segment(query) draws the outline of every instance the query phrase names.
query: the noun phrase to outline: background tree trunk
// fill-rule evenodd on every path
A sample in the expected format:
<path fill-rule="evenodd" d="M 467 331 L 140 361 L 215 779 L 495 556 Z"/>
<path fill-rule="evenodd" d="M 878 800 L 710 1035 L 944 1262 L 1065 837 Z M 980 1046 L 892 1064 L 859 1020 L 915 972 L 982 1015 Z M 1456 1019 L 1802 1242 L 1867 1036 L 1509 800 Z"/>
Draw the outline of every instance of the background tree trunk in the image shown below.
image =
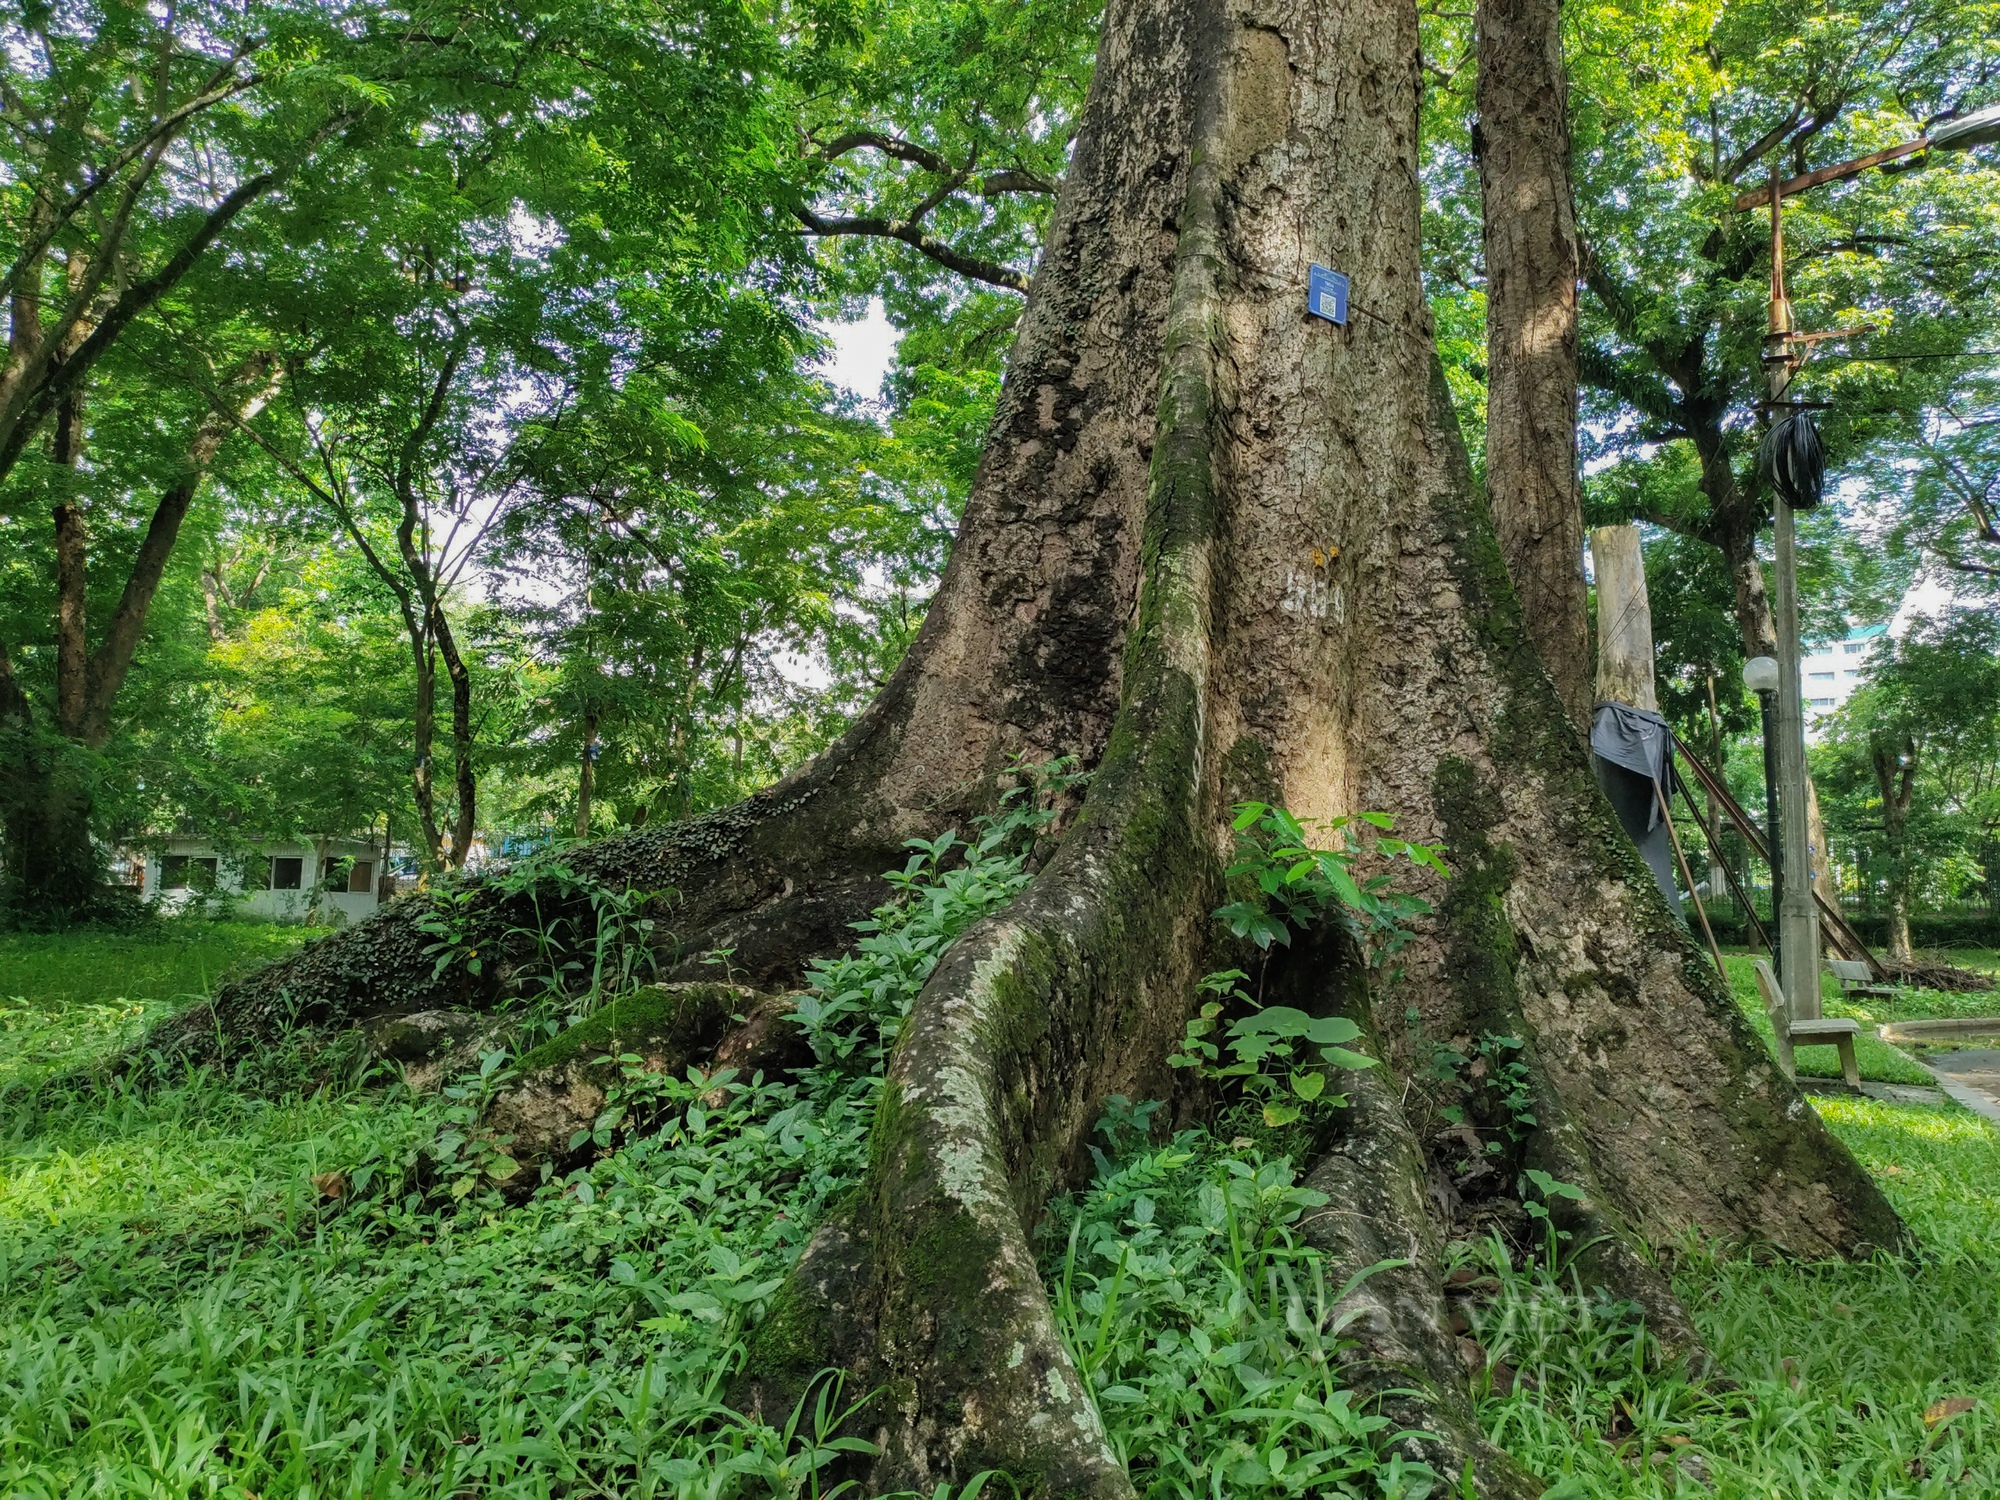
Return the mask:
<path fill-rule="evenodd" d="M 1919 752 L 1916 743 L 1906 736 L 1872 746 L 1870 756 L 1882 803 L 1884 843 L 1888 867 L 1888 945 L 1891 959 L 1909 964 L 1913 959 L 1910 926 L 1910 867 L 1906 836 Z"/>
<path fill-rule="evenodd" d="M 1488 331 L 1486 486 L 1500 548 L 1517 592 L 1536 601 L 1527 626 L 1572 723 L 1587 730 L 1591 712 L 1591 664 L 1582 553 L 1582 519 L 1576 431 L 1578 364 L 1577 292 L 1578 240 L 1572 201 L 1566 79 L 1561 46 L 1559 0 L 1481 0 L 1476 9 L 1478 57 L 1477 82 Z"/>

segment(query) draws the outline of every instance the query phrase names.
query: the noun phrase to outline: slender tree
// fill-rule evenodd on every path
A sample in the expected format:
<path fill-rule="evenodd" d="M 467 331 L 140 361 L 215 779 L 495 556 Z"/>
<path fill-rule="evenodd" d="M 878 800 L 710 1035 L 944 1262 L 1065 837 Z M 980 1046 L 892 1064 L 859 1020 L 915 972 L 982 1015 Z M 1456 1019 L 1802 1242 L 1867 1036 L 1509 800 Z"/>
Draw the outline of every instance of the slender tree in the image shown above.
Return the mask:
<path fill-rule="evenodd" d="M 1526 616 L 1529 630 L 1573 723 L 1587 726 L 1591 709 L 1591 661 L 1582 558 L 1582 503 L 1577 457 L 1577 237 L 1571 194 L 1567 82 L 1562 53 L 1560 0 L 1481 0 L 1476 10 L 1478 154 L 1484 233 L 1488 349 L 1485 478 L 1496 534 L 1516 591 L 1536 603 Z"/>

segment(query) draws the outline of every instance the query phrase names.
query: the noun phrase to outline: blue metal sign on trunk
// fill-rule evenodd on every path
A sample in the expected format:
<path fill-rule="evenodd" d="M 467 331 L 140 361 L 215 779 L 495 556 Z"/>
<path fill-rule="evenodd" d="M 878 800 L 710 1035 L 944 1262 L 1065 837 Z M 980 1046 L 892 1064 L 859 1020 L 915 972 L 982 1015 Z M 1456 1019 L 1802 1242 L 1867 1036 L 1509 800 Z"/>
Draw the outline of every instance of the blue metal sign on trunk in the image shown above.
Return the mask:
<path fill-rule="evenodd" d="M 1344 326 L 1347 321 L 1349 277 L 1345 274 L 1313 263 L 1310 269 L 1308 296 L 1308 310 L 1310 314 Z"/>

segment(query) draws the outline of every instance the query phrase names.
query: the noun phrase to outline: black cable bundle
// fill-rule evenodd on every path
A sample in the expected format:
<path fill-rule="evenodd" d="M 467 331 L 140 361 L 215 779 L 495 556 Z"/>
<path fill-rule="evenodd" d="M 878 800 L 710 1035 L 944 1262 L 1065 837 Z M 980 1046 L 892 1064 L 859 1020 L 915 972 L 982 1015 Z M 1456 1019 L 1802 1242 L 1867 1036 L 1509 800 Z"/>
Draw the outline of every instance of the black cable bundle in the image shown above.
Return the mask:
<path fill-rule="evenodd" d="M 1824 454 L 1815 421 L 1809 412 L 1799 411 L 1783 416 L 1770 427 L 1762 444 L 1761 461 L 1763 471 L 1780 497 L 1794 510 L 1815 508 L 1822 502 L 1824 481 Z"/>

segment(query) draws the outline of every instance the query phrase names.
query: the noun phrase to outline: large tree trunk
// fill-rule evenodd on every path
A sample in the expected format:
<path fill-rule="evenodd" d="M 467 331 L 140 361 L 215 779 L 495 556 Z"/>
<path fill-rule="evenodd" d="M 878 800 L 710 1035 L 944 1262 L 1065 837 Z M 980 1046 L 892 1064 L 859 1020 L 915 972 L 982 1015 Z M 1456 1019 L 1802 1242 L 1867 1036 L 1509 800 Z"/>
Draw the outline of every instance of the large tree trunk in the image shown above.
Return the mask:
<path fill-rule="evenodd" d="M 0 696 L 0 733 L 17 726 L 15 749 L 0 752 L 7 782 L 4 856 L 8 866 L 8 906 L 46 918 L 72 918 L 90 907 L 101 872 L 99 854 L 92 841 L 92 771 L 88 755 L 103 749 L 114 733 L 116 704 L 143 638 L 148 615 L 190 506 L 232 423 L 228 416 L 215 413 L 198 423 L 182 475 L 163 490 L 127 572 L 121 594 L 94 651 L 88 645 L 89 517 L 80 496 L 70 493 L 53 506 L 56 584 L 54 734 L 37 737 L 29 702 L 8 670 Z M 84 435 L 82 390 L 66 398 L 53 434 L 52 458 L 73 471 L 81 459 Z M 256 355 L 246 360 L 234 383 L 250 390 L 238 413 L 246 420 L 266 404 L 279 378 L 270 356 Z"/>
<path fill-rule="evenodd" d="M 1100 216 L 1103 144 L 1153 132 L 1145 147 L 1187 167 L 1185 192 L 1153 232 L 1176 242 L 1145 539 L 1146 566 L 1119 716 L 1075 830 L 1027 893 L 950 952 L 920 999 L 892 1060 L 866 1185 L 815 1239 L 753 1352 L 754 1396 L 774 1412 L 831 1356 L 881 1395 L 870 1413 L 881 1452 L 871 1483 L 916 1486 L 998 1465 L 1045 1493 L 1130 1493 L 1055 1330 L 1027 1234 L 1047 1194 L 1064 1182 L 1105 1096 L 1155 1092 L 1209 951 L 1231 802 L 1258 795 L 1317 818 L 1373 807 L 1397 813 L 1402 833 L 1447 844 L 1456 874 L 1367 1020 L 1397 1079 L 1419 1074 L 1423 1037 L 1497 1031 L 1526 1037 L 1538 1123 L 1520 1160 L 1583 1187 L 1592 1274 L 1638 1299 L 1669 1346 L 1692 1352 L 1690 1323 L 1636 1244 L 1667 1244 L 1693 1226 L 1821 1256 L 1899 1240 L 1900 1226 L 1870 1182 L 1781 1077 L 1616 834 L 1536 655 L 1469 476 L 1433 351 L 1418 272 L 1414 9 L 1339 10 L 1275 0 L 1236 10 L 1189 1 L 1113 7 L 1054 244 Z M 1475 1456 L 1481 1493 L 1523 1493 L 1507 1466 L 1482 1453 L 1441 1315 L 1437 1247 L 1449 1225 L 1424 1189 L 1423 1094 L 1366 1077 L 1344 1081 L 1356 1101 L 1314 1178 L 1336 1188 L 1343 1213 L 1320 1233 L 1342 1274 L 1391 1252 L 1411 1263 L 1366 1289 L 1354 1373 L 1403 1391 L 1401 1416 L 1432 1434 L 1419 1447 L 1452 1476 Z M 1300 316 L 1308 261 L 1355 268 L 1354 322 L 1343 332 Z M 1354 1004 L 1355 972 L 1322 953 L 1283 981 L 1327 1007 Z"/>
<path fill-rule="evenodd" d="M 4 758 L 6 789 L 0 805 L 0 852 L 5 852 L 0 882 L 0 913 L 43 921 L 63 918 L 89 909 L 102 873 L 91 831 L 92 802 L 89 769 L 73 742 L 38 728 L 24 711 L 14 717 L 0 711 L 0 758 Z"/>
<path fill-rule="evenodd" d="M 1441 1131 L 1424 1086 L 1431 1037 L 1493 1032 L 1522 1038 L 1536 1122 L 1486 1189 L 1504 1198 L 1529 1167 L 1585 1189 L 1582 1203 L 1561 1205 L 1590 1277 L 1637 1299 L 1669 1349 L 1699 1357 L 1687 1316 L 1638 1244 L 1671 1245 L 1690 1228 L 1821 1257 L 1901 1242 L 1901 1226 L 1871 1183 L 1776 1069 L 1619 836 L 1536 653 L 1461 446 L 1431 339 L 1418 263 L 1416 11 L 1407 5 L 1339 9 L 1289 0 L 1113 0 L 1079 139 L 980 479 L 936 608 L 888 690 L 829 755 L 728 813 L 600 844 L 578 858 L 594 872 L 679 888 L 681 942 L 735 947 L 732 966 L 758 983 L 833 944 L 901 838 L 965 813 L 1009 752 L 1082 754 L 1097 770 L 1075 824 L 1026 892 L 946 953 L 907 1021 L 890 1063 L 866 1183 L 817 1234 L 756 1341 L 743 1399 L 776 1415 L 828 1363 L 853 1369 L 879 1449 L 870 1484 L 920 1487 L 1000 1466 L 1036 1493 L 1131 1493 L 1057 1332 L 1028 1235 L 1049 1194 L 1068 1183 L 1107 1095 L 1165 1096 L 1169 1055 L 1210 961 L 1232 802 L 1256 796 L 1311 818 L 1387 809 L 1405 836 L 1446 844 L 1454 872 L 1386 985 L 1333 941 L 1300 945 L 1269 980 L 1292 1000 L 1360 1020 L 1385 1066 L 1338 1082 L 1350 1097 L 1310 1174 L 1340 1209 L 1311 1221 L 1336 1282 L 1386 1256 L 1406 1262 L 1358 1289 L 1348 1377 L 1414 1430 L 1413 1450 L 1487 1497 L 1536 1491 L 1480 1439 L 1441 1295 L 1440 1248 L 1454 1227 L 1453 1186 L 1482 1176 Z M 217 1001 L 225 1033 L 252 1033 L 285 993 L 313 1020 L 432 1000 L 430 961 L 404 906 L 351 929 Z M 1306 268 L 1315 259 L 1352 272 L 1354 317 L 1344 329 L 1305 317 Z"/>
<path fill-rule="evenodd" d="M 1570 146 L 1558 0 L 1481 0 L 1476 9 L 1478 57 L 1477 88 L 1488 329 L 1486 487 L 1499 544 L 1517 593 L 1536 602 L 1526 625 L 1573 723 L 1585 729 L 1591 716 L 1591 664 L 1582 553 L 1581 488 L 1577 464 L 1578 240 L 1571 195 Z"/>

